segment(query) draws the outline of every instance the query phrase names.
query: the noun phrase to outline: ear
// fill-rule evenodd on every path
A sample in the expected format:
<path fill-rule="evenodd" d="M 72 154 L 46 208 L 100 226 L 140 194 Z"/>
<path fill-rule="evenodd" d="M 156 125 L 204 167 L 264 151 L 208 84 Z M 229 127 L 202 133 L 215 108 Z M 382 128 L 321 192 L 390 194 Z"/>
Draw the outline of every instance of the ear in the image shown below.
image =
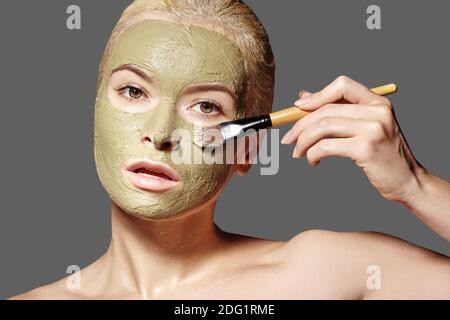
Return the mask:
<path fill-rule="evenodd" d="M 257 159 L 259 149 L 259 145 L 266 134 L 266 130 L 261 130 L 256 134 L 251 136 L 247 136 L 239 140 L 235 159 L 234 169 L 237 175 L 242 176 L 246 175 L 250 169 L 252 165 Z M 240 159 L 240 161 L 237 160 Z"/>

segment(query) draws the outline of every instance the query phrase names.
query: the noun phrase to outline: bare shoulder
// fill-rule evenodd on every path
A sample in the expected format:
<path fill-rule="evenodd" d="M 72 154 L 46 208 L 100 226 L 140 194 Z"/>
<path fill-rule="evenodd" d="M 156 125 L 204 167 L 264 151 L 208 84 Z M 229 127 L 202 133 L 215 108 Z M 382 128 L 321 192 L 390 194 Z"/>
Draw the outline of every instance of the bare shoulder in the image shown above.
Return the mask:
<path fill-rule="evenodd" d="M 311 230 L 298 234 L 286 243 L 285 247 L 287 260 L 298 268 L 313 269 L 323 277 L 337 285 L 343 285 L 351 288 L 347 293 L 362 298 L 410 298 L 431 299 L 450 298 L 450 258 L 430 250 L 418 246 L 393 236 L 375 232 L 337 232 L 321 230 Z M 373 270 L 379 270 L 382 281 L 379 290 L 369 289 L 367 282 Z"/>
<path fill-rule="evenodd" d="M 297 235 L 285 244 L 291 250 L 319 250 L 325 255 L 335 252 L 348 257 L 356 257 L 353 253 L 363 256 L 371 257 L 382 256 L 387 260 L 396 258 L 399 254 L 406 257 L 415 258 L 422 260 L 434 260 L 438 262 L 449 263 L 449 258 L 443 255 L 408 242 L 397 237 L 382 233 L 365 231 L 366 232 L 339 232 L 324 230 L 308 230 Z"/>
<path fill-rule="evenodd" d="M 362 249 L 367 253 L 386 250 L 391 251 L 400 251 L 404 253 L 423 255 L 432 258 L 448 258 L 444 256 L 401 239 L 394 236 L 378 232 L 367 231 L 359 232 L 339 232 L 324 230 L 308 230 L 298 234 L 285 244 L 293 249 L 303 248 L 304 249 L 319 249 L 327 251 L 344 250 L 354 249 L 358 251 Z"/>
<path fill-rule="evenodd" d="M 29 291 L 9 298 L 9 300 L 71 300 L 81 298 L 74 294 L 73 290 L 68 289 L 67 282 L 67 278 L 65 278 L 52 283 L 39 287 Z"/>
<path fill-rule="evenodd" d="M 94 297 L 88 294 L 92 292 L 92 288 L 90 284 L 95 283 L 96 280 L 101 279 L 101 275 L 103 270 L 101 263 L 103 256 L 78 272 L 76 272 L 68 275 L 54 282 L 34 289 L 19 295 L 9 298 L 11 300 L 78 300 L 91 298 Z M 81 279 L 83 279 L 83 286 L 81 286 Z"/>

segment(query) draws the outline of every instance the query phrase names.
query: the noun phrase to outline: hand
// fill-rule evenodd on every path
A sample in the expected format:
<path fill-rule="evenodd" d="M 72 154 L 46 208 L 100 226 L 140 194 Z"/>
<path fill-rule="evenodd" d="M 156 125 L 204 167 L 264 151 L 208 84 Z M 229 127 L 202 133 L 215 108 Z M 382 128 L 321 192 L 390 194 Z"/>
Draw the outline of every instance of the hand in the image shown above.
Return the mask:
<path fill-rule="evenodd" d="M 301 99 L 296 102 L 297 106 L 306 111 L 313 111 L 296 123 L 282 139 L 283 144 L 296 144 L 292 157 L 306 156 L 310 165 L 315 166 L 324 158 L 331 156 L 349 157 L 363 170 L 374 187 L 387 199 L 407 203 L 420 191 L 419 173 L 423 168 L 415 159 L 409 148 L 396 120 L 391 103 L 387 98 L 377 95 L 363 85 L 345 76 L 340 76 L 319 92 L 313 93 L 303 91 L 298 95 Z"/>

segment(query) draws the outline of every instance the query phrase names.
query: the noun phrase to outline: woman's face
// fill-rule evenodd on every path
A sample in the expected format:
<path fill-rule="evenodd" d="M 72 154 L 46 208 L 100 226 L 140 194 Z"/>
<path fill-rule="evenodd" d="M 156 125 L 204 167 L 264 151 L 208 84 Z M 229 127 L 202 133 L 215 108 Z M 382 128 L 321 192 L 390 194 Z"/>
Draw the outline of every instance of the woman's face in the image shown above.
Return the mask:
<path fill-rule="evenodd" d="M 185 26 L 160 20 L 146 20 L 128 27 L 114 42 L 97 95 L 95 115 L 95 156 L 98 174 L 104 187 L 114 202 L 126 212 L 142 218 L 159 218 L 171 216 L 204 203 L 213 198 L 226 182 L 233 164 L 193 164 L 187 163 L 175 164 L 170 154 L 176 149 L 181 153 L 200 154 L 204 151 L 193 143 L 195 125 L 212 125 L 243 116 L 245 109 L 244 100 L 246 84 L 246 74 L 243 56 L 233 43 L 219 33 L 196 26 Z M 170 138 L 175 129 L 184 129 L 192 134 L 183 144 Z"/>

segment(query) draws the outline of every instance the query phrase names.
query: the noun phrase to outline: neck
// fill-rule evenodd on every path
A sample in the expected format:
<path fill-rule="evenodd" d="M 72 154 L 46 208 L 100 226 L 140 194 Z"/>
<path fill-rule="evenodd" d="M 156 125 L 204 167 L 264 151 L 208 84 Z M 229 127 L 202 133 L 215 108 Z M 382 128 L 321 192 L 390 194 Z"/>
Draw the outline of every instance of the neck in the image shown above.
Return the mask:
<path fill-rule="evenodd" d="M 217 201 L 213 201 L 193 211 L 164 219 L 154 220 L 144 220 L 126 213 L 113 202 L 112 209 L 112 238 L 109 249 L 104 257 L 106 259 L 109 271 L 110 279 L 120 279 L 119 287 L 125 285 L 128 289 L 139 292 L 142 297 L 146 298 L 162 288 L 179 283 L 212 271 L 216 264 L 212 262 L 220 249 L 224 249 L 229 236 L 214 224 L 214 208 Z"/>

